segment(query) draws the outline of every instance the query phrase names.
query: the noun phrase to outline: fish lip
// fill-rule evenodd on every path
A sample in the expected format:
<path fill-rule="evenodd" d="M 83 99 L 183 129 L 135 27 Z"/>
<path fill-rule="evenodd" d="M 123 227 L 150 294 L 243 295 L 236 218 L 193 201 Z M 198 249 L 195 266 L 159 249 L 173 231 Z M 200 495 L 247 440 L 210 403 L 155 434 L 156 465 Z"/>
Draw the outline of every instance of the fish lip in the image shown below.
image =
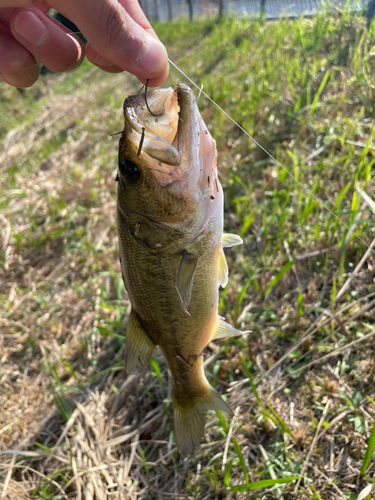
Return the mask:
<path fill-rule="evenodd" d="M 192 117 L 195 103 L 194 99 L 194 95 L 190 87 L 179 81 L 174 90 L 177 94 L 178 104 L 180 108 L 176 135 L 177 139 L 177 149 L 165 139 L 146 130 L 135 111 L 135 99 L 140 96 L 130 96 L 124 101 L 123 110 L 125 120 L 129 127 L 142 137 L 142 144 L 145 137 L 149 140 L 148 143 L 154 142 L 165 146 L 157 151 L 152 148 L 143 147 L 143 150 L 152 157 L 172 166 L 179 166 L 181 162 L 181 157 L 186 139 L 192 126 Z M 160 116 L 165 112 L 165 107 L 158 113 L 147 105 L 147 109 L 155 116 Z M 148 96 L 144 94 L 145 102 Z"/>
<path fill-rule="evenodd" d="M 188 86 L 181 82 L 176 85 L 175 91 L 177 92 L 178 103 L 180 108 L 179 119 L 177 131 L 177 149 L 180 155 L 182 152 L 183 148 L 186 138 L 191 127 L 191 120 L 193 112 L 194 106 L 194 95 L 192 91 Z"/>

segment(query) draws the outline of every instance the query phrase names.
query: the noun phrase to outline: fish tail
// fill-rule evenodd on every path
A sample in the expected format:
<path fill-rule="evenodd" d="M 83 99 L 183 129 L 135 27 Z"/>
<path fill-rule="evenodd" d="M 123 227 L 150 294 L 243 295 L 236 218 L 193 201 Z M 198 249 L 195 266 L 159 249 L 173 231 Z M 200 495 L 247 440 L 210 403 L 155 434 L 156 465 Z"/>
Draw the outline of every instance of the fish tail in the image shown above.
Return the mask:
<path fill-rule="evenodd" d="M 194 407 L 185 408 L 180 405 L 175 397 L 173 397 L 174 419 L 174 427 L 177 446 L 182 454 L 192 454 L 194 450 L 199 444 L 203 435 L 205 426 L 205 412 L 208 410 L 220 410 L 233 415 L 233 411 L 224 401 L 214 388 L 208 384 L 209 391 L 207 396 L 198 399 Z"/>

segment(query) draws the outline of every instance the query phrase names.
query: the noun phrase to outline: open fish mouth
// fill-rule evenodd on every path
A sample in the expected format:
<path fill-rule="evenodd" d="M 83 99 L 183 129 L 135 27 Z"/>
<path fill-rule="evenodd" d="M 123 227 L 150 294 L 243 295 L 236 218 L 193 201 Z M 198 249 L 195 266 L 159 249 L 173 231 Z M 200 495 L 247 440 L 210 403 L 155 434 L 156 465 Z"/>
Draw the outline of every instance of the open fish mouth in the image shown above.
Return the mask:
<path fill-rule="evenodd" d="M 186 139 L 192 127 L 195 116 L 194 96 L 191 89 L 183 83 L 178 83 L 175 89 L 170 88 L 151 91 L 141 95 L 128 97 L 124 103 L 124 115 L 126 123 L 132 128 L 129 138 L 138 148 L 137 154 L 145 153 L 154 159 L 171 166 L 180 166 L 182 153 Z"/>

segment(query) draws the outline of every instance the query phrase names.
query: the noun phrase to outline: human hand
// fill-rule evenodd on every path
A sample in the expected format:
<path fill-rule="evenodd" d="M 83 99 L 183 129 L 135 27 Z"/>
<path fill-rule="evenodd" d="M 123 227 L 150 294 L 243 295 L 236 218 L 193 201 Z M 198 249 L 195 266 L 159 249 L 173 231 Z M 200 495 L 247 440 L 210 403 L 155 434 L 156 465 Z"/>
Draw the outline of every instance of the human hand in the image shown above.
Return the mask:
<path fill-rule="evenodd" d="M 137 76 L 143 83 L 149 78 L 149 86 L 157 86 L 163 83 L 168 75 L 168 65 L 166 49 L 158 39 L 140 7 L 137 0 L 0 0 L 0 78 L 11 85 L 19 87 L 28 87 L 34 84 L 40 74 L 36 59 L 53 72 L 68 71 L 78 66 L 86 56 L 89 61 L 105 71 L 115 73 L 125 70 Z M 52 7 L 76 24 L 89 43 L 83 48 L 81 40 L 62 25 L 46 14 Z"/>

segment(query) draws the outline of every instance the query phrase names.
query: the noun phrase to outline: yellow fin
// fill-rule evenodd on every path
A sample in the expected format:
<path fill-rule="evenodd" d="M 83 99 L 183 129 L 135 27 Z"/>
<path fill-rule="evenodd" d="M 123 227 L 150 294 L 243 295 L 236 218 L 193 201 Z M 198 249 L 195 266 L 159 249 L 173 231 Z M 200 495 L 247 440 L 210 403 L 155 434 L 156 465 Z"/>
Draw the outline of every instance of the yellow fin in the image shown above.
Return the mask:
<path fill-rule="evenodd" d="M 127 374 L 133 373 L 136 367 L 139 365 L 143 367 L 148 363 L 156 347 L 156 345 L 151 339 L 141 325 L 134 310 L 132 310 L 129 319 L 127 327 L 125 357 L 125 369 Z"/>
<path fill-rule="evenodd" d="M 179 267 L 177 275 L 177 285 L 176 287 L 183 310 L 188 314 L 188 309 L 191 299 L 193 284 L 194 276 L 198 260 L 198 255 L 192 255 L 188 253 L 185 253 L 182 258 Z"/>
<path fill-rule="evenodd" d="M 211 339 L 212 340 L 225 338 L 229 337 L 243 335 L 251 332 L 247 331 L 243 332 L 238 330 L 228 323 L 222 318 L 218 315 L 213 335 Z"/>
<path fill-rule="evenodd" d="M 219 281 L 220 285 L 224 288 L 227 285 L 228 281 L 228 268 L 225 256 L 222 247 L 219 254 L 218 266 L 219 276 Z"/>
<path fill-rule="evenodd" d="M 237 245 L 239 245 L 243 243 L 243 241 L 241 237 L 237 235 L 228 233 L 223 233 L 222 238 L 222 246 L 225 247 L 231 247 Z"/>
<path fill-rule="evenodd" d="M 204 432 L 205 422 L 205 417 L 204 415 L 207 410 L 220 410 L 233 415 L 233 411 L 224 401 L 214 388 L 210 387 L 210 391 L 208 396 L 197 401 L 193 408 L 185 409 L 178 404 L 175 398 L 173 398 L 174 416 L 174 427 L 177 446 L 182 454 L 192 454 L 200 442 Z"/>

